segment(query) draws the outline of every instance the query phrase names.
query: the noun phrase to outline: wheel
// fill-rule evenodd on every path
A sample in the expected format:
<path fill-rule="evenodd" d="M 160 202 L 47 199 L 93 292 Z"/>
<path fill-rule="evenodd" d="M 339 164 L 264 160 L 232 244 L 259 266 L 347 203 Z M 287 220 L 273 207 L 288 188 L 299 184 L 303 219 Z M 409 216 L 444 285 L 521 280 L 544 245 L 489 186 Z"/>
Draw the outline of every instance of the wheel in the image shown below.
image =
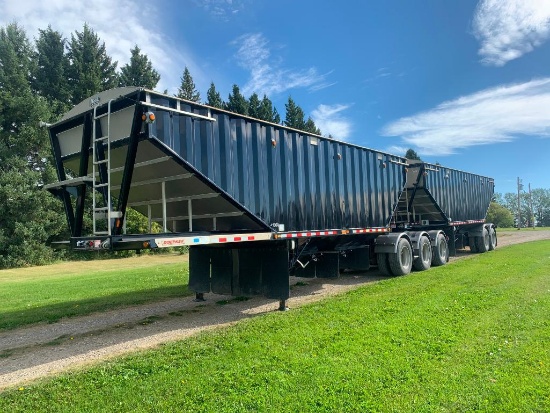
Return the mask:
<path fill-rule="evenodd" d="M 424 236 L 419 240 L 419 256 L 413 260 L 413 268 L 418 271 L 423 271 L 429 269 L 431 265 L 432 257 L 432 250 L 430 241 L 428 237 Z"/>
<path fill-rule="evenodd" d="M 494 227 L 490 227 L 489 230 L 489 241 L 490 239 L 489 246 L 489 251 L 491 251 L 495 249 L 498 243 L 497 240 L 497 236 L 496 231 Z"/>
<path fill-rule="evenodd" d="M 391 276 L 392 274 L 389 267 L 388 258 L 388 254 L 384 253 L 378 253 L 377 256 L 377 262 L 378 268 L 381 274 L 385 276 Z"/>
<path fill-rule="evenodd" d="M 388 254 L 388 259 L 390 267 L 392 274 L 396 276 L 409 274 L 411 272 L 413 259 L 412 250 L 411 245 L 406 238 L 401 238 L 398 243 L 397 248 L 397 252 L 395 253 Z"/>
<path fill-rule="evenodd" d="M 443 234 L 440 233 L 437 237 L 435 246 L 432 250 L 432 266 L 440 266 L 445 265 L 448 259 L 449 251 L 447 242 Z"/>
<path fill-rule="evenodd" d="M 476 253 L 479 252 L 477 248 L 476 238 L 472 236 L 470 236 L 469 239 L 469 243 L 470 249 L 472 253 Z"/>
<path fill-rule="evenodd" d="M 481 237 L 475 237 L 475 239 L 477 247 L 478 252 L 483 253 L 489 251 L 490 245 L 490 240 L 489 233 L 486 228 L 484 228 Z"/>

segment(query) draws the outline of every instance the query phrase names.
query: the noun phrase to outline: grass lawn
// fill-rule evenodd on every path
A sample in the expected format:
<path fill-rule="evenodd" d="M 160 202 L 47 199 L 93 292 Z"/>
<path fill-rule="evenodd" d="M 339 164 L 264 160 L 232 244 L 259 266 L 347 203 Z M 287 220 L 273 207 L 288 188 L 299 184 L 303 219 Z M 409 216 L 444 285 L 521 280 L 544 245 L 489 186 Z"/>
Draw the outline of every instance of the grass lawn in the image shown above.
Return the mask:
<path fill-rule="evenodd" d="M 550 412 L 550 241 L 540 241 L 498 249 L 492 253 L 476 255 L 442 267 L 369 285 L 337 297 L 283 313 L 276 312 L 239 322 L 236 326 L 202 334 L 191 339 L 102 364 L 90 369 L 65 375 L 5 392 L 0 397 L 0 411 L 13 412 L 250 412 Z"/>
<path fill-rule="evenodd" d="M 180 296 L 187 294 L 188 274 L 188 265 L 187 256 L 175 255 L 148 255 L 119 259 L 70 262 L 45 266 L 0 271 L 0 329 L 12 329 L 22 325 L 40 322 L 54 322 L 63 317 L 81 315 L 113 308 Z"/>

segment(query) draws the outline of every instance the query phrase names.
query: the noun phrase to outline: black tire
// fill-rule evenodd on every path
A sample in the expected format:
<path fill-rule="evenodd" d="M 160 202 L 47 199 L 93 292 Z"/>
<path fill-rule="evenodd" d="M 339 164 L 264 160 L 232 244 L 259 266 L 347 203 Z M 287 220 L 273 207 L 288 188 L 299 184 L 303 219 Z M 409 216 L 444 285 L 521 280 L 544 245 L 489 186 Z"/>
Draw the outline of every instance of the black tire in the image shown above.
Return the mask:
<path fill-rule="evenodd" d="M 388 254 L 388 259 L 391 271 L 393 275 L 398 276 L 409 274 L 411 272 L 413 261 L 413 257 L 411 245 L 406 238 L 401 238 L 398 242 L 397 248 L 397 252 L 395 253 Z"/>
<path fill-rule="evenodd" d="M 388 258 L 388 254 L 384 253 L 378 253 L 377 256 L 377 262 L 378 268 L 381 274 L 385 276 L 392 276 L 392 274 L 389 267 Z"/>
<path fill-rule="evenodd" d="M 478 252 L 483 253 L 489 251 L 490 245 L 490 240 L 489 233 L 486 228 L 483 228 L 482 235 L 481 237 L 475 237 L 475 239 L 477 247 Z"/>
<path fill-rule="evenodd" d="M 415 258 L 413 264 L 413 268 L 417 271 L 423 271 L 427 270 L 431 267 L 432 257 L 432 249 L 430 241 L 428 237 L 424 236 L 419 240 L 419 257 Z"/>
<path fill-rule="evenodd" d="M 479 252 L 477 248 L 476 238 L 472 236 L 470 236 L 469 239 L 469 243 L 470 249 L 472 253 L 477 253 Z"/>
<path fill-rule="evenodd" d="M 495 249 L 497 245 L 498 244 L 496 231 L 494 227 L 490 227 L 489 230 L 489 241 L 490 239 L 489 246 L 489 251 L 495 250 Z"/>
<path fill-rule="evenodd" d="M 448 260 L 449 252 L 448 245 L 444 235 L 440 233 L 436 239 L 436 243 L 432 251 L 432 266 L 440 266 L 445 265 Z"/>

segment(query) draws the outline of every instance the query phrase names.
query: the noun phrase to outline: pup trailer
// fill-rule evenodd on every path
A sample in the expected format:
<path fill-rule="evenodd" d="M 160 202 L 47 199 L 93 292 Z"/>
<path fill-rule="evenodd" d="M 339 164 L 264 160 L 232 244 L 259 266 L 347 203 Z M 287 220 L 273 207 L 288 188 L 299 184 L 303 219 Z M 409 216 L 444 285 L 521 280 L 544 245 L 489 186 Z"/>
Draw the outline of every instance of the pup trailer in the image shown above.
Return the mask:
<path fill-rule="evenodd" d="M 494 190 L 494 181 L 490 178 L 357 146 L 137 87 L 126 87 L 104 91 L 78 104 L 48 128 L 59 182 L 44 187 L 62 201 L 71 235 L 69 240 L 57 243 L 56 247 L 90 251 L 137 250 L 189 246 L 189 287 L 200 301 L 209 292 L 238 296 L 261 294 L 278 300 L 283 310 L 289 295 L 289 275 L 304 277 L 337 277 L 342 269 L 366 270 L 375 265 L 385 275 L 402 275 L 444 265 L 457 250 L 468 246 L 473 253 L 493 250 L 497 244 L 495 225 L 484 221 Z M 125 233 L 128 207 L 147 217 L 148 229 L 141 234 Z"/>

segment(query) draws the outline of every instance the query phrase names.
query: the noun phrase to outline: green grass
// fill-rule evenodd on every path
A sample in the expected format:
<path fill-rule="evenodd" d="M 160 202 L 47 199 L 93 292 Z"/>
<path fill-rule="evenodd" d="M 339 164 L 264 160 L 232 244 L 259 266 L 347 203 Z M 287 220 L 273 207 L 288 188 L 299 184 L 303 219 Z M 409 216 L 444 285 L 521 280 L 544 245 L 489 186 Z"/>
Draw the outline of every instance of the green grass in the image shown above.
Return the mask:
<path fill-rule="evenodd" d="M 518 231 L 546 231 L 550 230 L 550 227 L 534 227 L 536 228 L 529 227 L 525 227 L 527 228 L 522 228 Z M 516 232 L 519 230 L 516 228 L 499 228 L 501 227 L 497 228 L 497 232 Z"/>
<path fill-rule="evenodd" d="M 236 326 L 202 334 L 197 337 L 99 365 L 95 367 L 3 393 L 0 399 L 0 411 L 97 412 L 477 412 L 550 412 L 550 240 L 499 249 L 427 271 L 368 285 L 338 297 L 283 313 L 276 312 L 239 322 Z"/>
<path fill-rule="evenodd" d="M 113 260 L 74 262 L 37 267 L 0 271 L 0 329 L 12 329 L 23 325 L 40 322 L 55 322 L 61 318 L 80 315 L 189 294 L 187 289 L 188 277 L 188 268 L 187 257 L 176 255 L 172 256 L 147 256 Z"/>

